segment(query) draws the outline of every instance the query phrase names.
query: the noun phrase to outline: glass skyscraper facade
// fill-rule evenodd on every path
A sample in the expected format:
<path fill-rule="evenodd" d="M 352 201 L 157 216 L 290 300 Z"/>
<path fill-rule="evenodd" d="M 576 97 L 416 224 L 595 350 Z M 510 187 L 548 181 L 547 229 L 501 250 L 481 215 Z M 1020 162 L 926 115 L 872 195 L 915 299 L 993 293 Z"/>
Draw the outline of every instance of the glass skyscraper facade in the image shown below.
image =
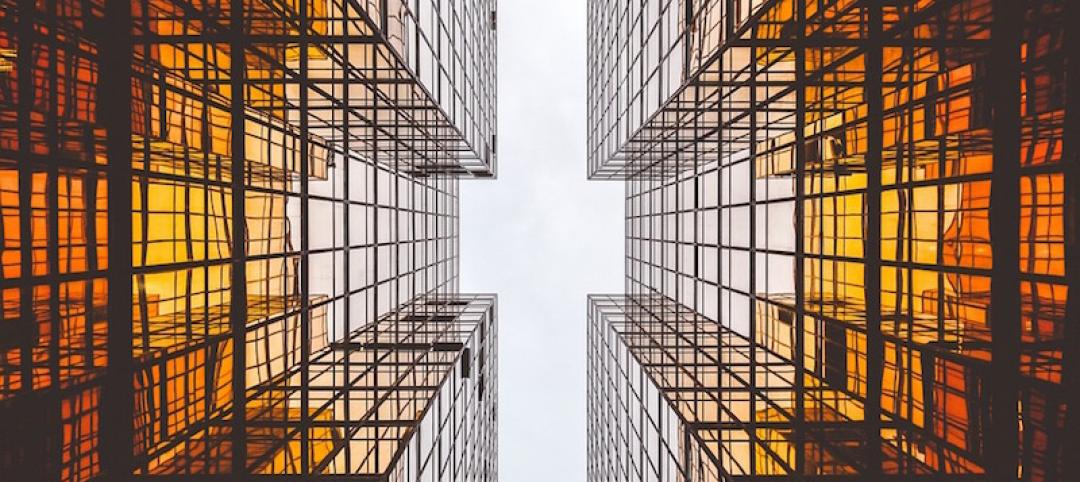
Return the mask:
<path fill-rule="evenodd" d="M 1077 248 L 1077 91 L 1067 19 L 1076 12 L 1070 2 L 1050 0 L 1001 1 L 985 0 L 892 2 L 781 0 L 594 0 L 589 2 L 588 176 L 625 184 L 626 276 L 624 293 L 589 298 L 589 480 L 729 480 L 760 477 L 811 480 L 838 478 L 1067 480 L 1079 473 L 1068 447 L 1076 447 L 1076 386 L 1078 347 Z"/>
<path fill-rule="evenodd" d="M 3 293 L 0 356 L 0 479 L 78 481 L 170 476 L 176 479 L 265 475 L 405 481 L 434 480 L 495 481 L 496 297 L 459 293 L 459 181 L 495 175 L 495 1 L 175 0 L 8 1 L 0 3 L 0 289 Z"/>

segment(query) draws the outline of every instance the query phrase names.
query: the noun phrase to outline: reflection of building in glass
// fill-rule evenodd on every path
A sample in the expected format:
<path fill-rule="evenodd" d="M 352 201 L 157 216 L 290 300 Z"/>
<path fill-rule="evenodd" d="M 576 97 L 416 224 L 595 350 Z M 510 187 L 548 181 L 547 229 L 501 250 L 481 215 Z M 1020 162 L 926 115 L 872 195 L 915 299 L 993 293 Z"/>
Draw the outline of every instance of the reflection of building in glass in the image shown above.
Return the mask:
<path fill-rule="evenodd" d="M 421 299 L 355 332 L 312 356 L 309 386 L 312 399 L 335 409 L 326 415 L 332 431 L 321 438 L 321 463 L 327 473 L 376 475 L 387 481 L 438 480 L 496 480 L 496 404 L 497 394 L 496 365 L 496 301 L 494 295 L 457 295 Z"/>
<path fill-rule="evenodd" d="M 260 389 L 248 400 L 248 472 L 255 474 L 298 474 L 303 460 L 301 448 L 306 437 L 313 473 L 395 481 L 464 479 L 469 480 L 495 479 L 495 299 L 493 295 L 456 295 L 420 298 L 334 342 L 327 343 L 324 335 L 311 340 L 312 352 L 306 363 L 300 361 L 298 347 L 286 353 L 273 353 L 280 340 L 271 340 L 268 351 L 249 352 L 249 359 L 265 362 L 249 369 L 247 380 Z M 227 434 L 215 431 L 184 441 L 185 451 L 146 466 L 144 474 L 172 475 L 229 473 L 229 459 L 210 455 L 228 453 L 231 442 Z M 312 417 L 305 420 L 298 408 L 306 402 Z"/>
<path fill-rule="evenodd" d="M 836 385 L 835 378 L 846 374 L 827 365 L 820 373 L 804 372 L 801 387 L 796 387 L 798 370 L 785 343 L 790 343 L 790 332 L 760 332 L 750 338 L 659 295 L 651 298 L 596 294 L 590 301 L 589 342 L 590 458 L 594 479 L 621 480 L 632 474 L 648 474 L 656 480 L 704 480 L 791 475 L 796 459 L 796 429 L 801 425 L 807 437 L 802 441 L 802 461 L 809 472 L 821 475 L 849 475 L 860 473 L 859 461 L 868 440 L 860 427 L 863 405 L 858 396 Z M 902 423 L 885 431 L 880 447 L 886 473 L 934 474 L 976 474 L 981 472 L 962 451 Z M 886 376 L 897 377 L 897 365 L 886 366 Z M 793 413 L 801 402 L 804 418 L 796 419 Z M 885 394 L 895 397 L 901 390 Z"/>
<path fill-rule="evenodd" d="M 74 481 L 152 475 L 271 474 L 369 476 L 390 480 L 495 479 L 495 297 L 458 293 L 458 179 L 495 176 L 494 0 L 341 2 L 333 0 L 107 0 L 38 2 L 11 0 L 0 3 L 0 283 L 4 311 L 0 334 L 0 473 L 24 480 Z"/>
<path fill-rule="evenodd" d="M 1067 458 L 1067 406 L 1077 406 L 1068 371 L 1080 354 L 1077 332 L 1065 321 L 1078 318 L 1066 297 L 1078 273 L 1066 264 L 1077 214 L 1065 208 L 1075 194 L 1075 138 L 1065 126 L 1076 118 L 1066 81 L 1068 2 L 1054 0 L 877 2 L 851 1 L 590 1 L 589 176 L 626 183 L 627 276 L 624 296 L 594 298 L 590 310 L 591 479 L 608 481 L 650 473 L 659 480 L 709 480 L 757 476 L 960 477 L 1065 481 L 1077 463 Z"/>

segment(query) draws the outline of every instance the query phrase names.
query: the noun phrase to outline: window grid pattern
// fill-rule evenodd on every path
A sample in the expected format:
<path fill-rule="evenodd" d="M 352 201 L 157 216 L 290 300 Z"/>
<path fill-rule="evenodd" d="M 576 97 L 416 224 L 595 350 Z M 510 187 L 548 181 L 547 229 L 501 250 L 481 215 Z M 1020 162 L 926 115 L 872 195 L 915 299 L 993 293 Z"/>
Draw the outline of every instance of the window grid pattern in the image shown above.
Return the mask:
<path fill-rule="evenodd" d="M 475 394 L 495 390 L 494 297 L 458 297 L 459 178 L 494 177 L 494 1 L 432 2 L 302 0 L 60 2 L 7 2 L 0 15 L 0 258 L 4 321 L 0 339 L 0 419 L 17 429 L 0 438 L 0 473 L 31 474 L 34 480 L 90 481 L 111 469 L 140 476 L 364 474 L 404 481 L 451 474 L 460 481 L 496 478 L 494 397 Z M 462 314 L 487 335 L 454 356 L 434 351 L 442 366 L 471 355 L 474 375 L 448 369 L 411 377 L 444 389 L 428 391 L 410 406 L 435 406 L 436 421 L 419 443 L 421 419 L 387 425 L 375 419 L 361 436 L 336 426 L 335 409 L 392 396 L 391 387 L 379 388 L 385 371 L 429 368 L 422 348 L 371 358 L 367 348 L 330 348 L 380 324 L 416 311 Z M 127 98 L 131 110 L 107 109 L 98 103 L 99 90 Z M 130 78 L 101 74 L 98 59 L 130 66 Z M 410 445 L 426 459 L 418 466 L 388 447 Z M 377 374 L 365 377 L 316 377 L 316 371 Z M 340 383 L 325 400 L 312 386 Z M 383 447 L 376 464 L 363 447 Z M 130 24 L 115 21 L 117 9 L 130 14 Z M 127 403 L 131 421 L 115 419 Z M 130 224 L 130 238 L 112 228 Z M 130 37 L 105 31 L 130 27 Z M 413 396 L 408 387 L 393 396 Z"/>
<path fill-rule="evenodd" d="M 107 365 L 107 280 L 110 241 L 105 225 L 109 215 L 107 164 L 98 117 L 100 58 L 98 38 L 86 28 L 99 14 L 99 2 L 41 4 L 41 2 L 0 2 L 0 135 L 0 298 L 3 304 L 0 325 L 0 421 L 6 428 L 0 440 L 0 473 L 18 473 L 15 468 L 32 465 L 37 476 L 68 480 L 86 480 L 100 473 L 101 450 L 96 435 L 100 425 L 101 381 Z"/>
<path fill-rule="evenodd" d="M 1067 8 L 1063 2 L 922 2 L 882 5 L 862 1 L 808 2 L 796 1 L 716 1 L 716 16 L 693 14 L 713 2 L 694 2 L 679 29 L 696 33 L 721 28 L 712 51 L 651 114 L 638 117 L 606 151 L 589 151 L 592 178 L 625 180 L 626 199 L 626 305 L 656 300 L 683 307 L 742 338 L 752 360 L 775 355 L 793 370 L 790 391 L 772 391 L 769 376 L 752 369 L 739 380 L 714 379 L 705 387 L 723 394 L 741 387 L 750 392 L 736 402 L 719 398 L 719 410 L 741 408 L 729 431 L 724 424 L 706 436 L 720 448 L 711 463 L 688 451 L 676 460 L 681 467 L 716 464 L 708 475 L 689 471 L 652 474 L 658 480 L 725 480 L 755 476 L 984 478 L 1020 474 L 1027 480 L 1063 480 L 1066 412 L 1072 398 L 1061 393 L 1070 351 L 1066 242 L 1077 221 L 1065 210 L 1069 164 L 1066 133 L 1065 28 L 1057 19 Z M 609 23 L 635 23 L 598 0 L 590 4 L 590 45 L 619 45 L 621 32 Z M 622 85 L 604 76 L 611 57 L 590 57 L 590 106 Z M 1019 81 L 1014 85 L 991 73 L 1004 61 L 1014 62 Z M 1019 115 L 993 117 L 991 106 L 1014 101 Z M 621 472 L 592 472 L 593 480 L 625 480 Z M 1012 38 L 1001 17 L 1024 19 Z M 610 127 L 591 117 L 590 136 Z M 590 368 L 590 380 L 619 376 Z M 636 408 L 605 408 L 617 418 Z M 663 10 L 656 2 L 643 2 L 642 9 Z M 592 415 L 590 430 L 604 430 Z M 674 366 L 693 365 L 675 357 Z"/>

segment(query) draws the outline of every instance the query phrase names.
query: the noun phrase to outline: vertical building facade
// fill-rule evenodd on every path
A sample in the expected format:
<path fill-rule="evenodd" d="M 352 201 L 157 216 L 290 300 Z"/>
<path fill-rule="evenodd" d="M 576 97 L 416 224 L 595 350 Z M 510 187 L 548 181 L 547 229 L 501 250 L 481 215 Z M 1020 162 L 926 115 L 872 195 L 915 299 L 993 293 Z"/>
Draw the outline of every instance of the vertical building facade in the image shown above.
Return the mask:
<path fill-rule="evenodd" d="M 460 180 L 495 177 L 495 1 L 174 0 L 12 1 L 0 9 L 0 220 L 3 308 L 0 345 L 0 473 L 24 480 L 80 481 L 151 477 L 329 476 L 359 480 L 495 480 L 496 305 L 494 296 L 459 293 L 458 201 Z"/>
<path fill-rule="evenodd" d="M 1075 246 L 1077 186 L 1075 80 L 1070 81 L 1069 2 L 968 0 L 956 2 L 770 1 L 590 1 L 589 5 L 589 177 L 626 185 L 626 292 L 590 298 L 589 334 L 590 480 L 726 480 L 761 477 L 794 478 L 1068 480 L 1080 472 L 1069 456 L 1078 403 L 1071 380 L 1080 352 L 1077 329 Z"/>

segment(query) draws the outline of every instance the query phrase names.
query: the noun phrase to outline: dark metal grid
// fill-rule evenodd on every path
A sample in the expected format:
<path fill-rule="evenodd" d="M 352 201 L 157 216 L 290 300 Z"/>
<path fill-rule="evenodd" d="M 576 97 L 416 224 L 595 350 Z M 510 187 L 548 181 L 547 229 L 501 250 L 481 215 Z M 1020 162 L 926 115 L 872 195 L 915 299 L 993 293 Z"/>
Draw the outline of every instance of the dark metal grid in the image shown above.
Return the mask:
<path fill-rule="evenodd" d="M 167 472 L 248 474 L 254 450 L 266 457 L 269 439 L 292 436 L 297 443 L 281 449 L 296 456 L 275 469 L 311 473 L 312 431 L 262 432 L 252 423 L 267 391 L 287 392 L 290 409 L 279 413 L 289 423 L 317 426 L 306 384 L 288 389 L 287 367 L 308 375 L 318 340 L 335 340 L 421 297 L 456 294 L 458 270 L 457 175 L 493 176 L 494 6 L 473 4 L 432 10 L 415 3 L 427 20 L 440 16 L 434 30 L 413 29 L 416 40 L 437 46 L 440 57 L 427 66 L 446 74 L 434 91 L 382 47 L 364 47 L 383 58 L 342 56 L 324 63 L 334 76 L 317 82 L 300 72 L 315 72 L 328 51 L 347 52 L 363 38 L 348 33 L 369 23 L 388 2 L 330 4 L 259 2 L 110 2 L 106 6 L 58 1 L 31 15 L 4 15 L 3 73 L 8 91 L 2 147 L 10 155 L 15 186 L 4 183 L 3 219 L 34 235 L 34 245 L 5 234 L 5 255 L 4 288 L 23 302 L 4 307 L 35 316 L 51 336 L 30 347 L 18 333 L 4 333 L 3 341 L 22 344 L 5 352 L 4 381 L 18 395 L 6 400 L 2 416 L 18 429 L 31 413 L 46 425 L 9 433 L 37 433 L 32 441 L 2 440 L 13 474 L 44 466 L 32 476 L 46 480 L 84 480 L 105 472 L 112 477 Z M 467 480 L 495 478 L 493 396 L 483 419 L 455 420 L 454 427 L 477 426 L 465 440 L 447 442 L 443 449 L 470 450 L 468 457 L 429 465 L 467 467 Z M 107 73 L 98 73 L 93 36 L 133 24 L 134 36 L 105 34 Z M 485 148 L 462 153 L 459 129 L 470 130 L 468 142 Z M 31 56 L 40 46 L 79 55 Z M 13 94 L 35 87 L 40 104 Z M 35 21 L 64 34 L 30 30 Z M 339 34 L 322 36 L 332 17 Z M 416 21 L 403 6 L 398 22 Z M 134 248 L 106 251 L 107 241 Z M 23 159 L 47 166 L 39 174 Z M 326 82 L 346 87 L 328 94 Z M 110 330 L 104 330 L 106 292 Z M 107 253 L 110 277 L 100 268 Z M 22 380 L 41 382 L 32 392 Z M 100 109 L 101 126 L 90 122 Z M 70 386 L 54 389 L 57 377 Z M 445 34 L 428 41 L 430 30 Z M 376 91 L 378 102 L 362 100 Z M 342 386 L 347 406 L 351 390 Z"/>
<path fill-rule="evenodd" d="M 306 35 L 300 34 L 298 11 L 303 2 L 250 2 L 237 8 L 244 10 L 242 31 L 255 55 L 248 60 L 261 71 L 244 81 L 249 93 L 273 94 L 285 83 L 297 83 L 299 64 L 306 54 L 305 77 L 310 97 L 302 107 L 295 97 L 283 103 L 257 94 L 248 104 L 257 109 L 294 117 L 303 108 L 309 118 L 309 133 L 331 143 L 339 143 L 348 135 L 353 151 L 417 175 L 440 174 L 488 177 L 495 175 L 494 128 L 494 2 L 486 1 L 446 4 L 434 1 L 369 0 L 361 2 L 314 2 L 306 18 Z M 199 66 L 226 52 L 199 48 L 225 39 L 232 10 L 228 2 L 210 2 L 197 17 L 191 11 L 173 7 L 152 8 L 142 13 L 152 20 L 184 25 L 186 30 L 168 33 L 169 43 L 185 48 L 184 59 Z M 223 72 L 208 71 L 200 79 L 221 86 L 229 82 Z M 302 36 L 308 38 L 306 50 L 298 47 Z M 285 47 L 287 51 L 274 54 L 275 45 Z"/>
<path fill-rule="evenodd" d="M 305 432 L 309 441 L 311 473 L 330 478 L 348 475 L 353 480 L 419 480 L 422 474 L 435 474 L 435 479 L 491 480 L 495 473 L 495 420 L 493 388 L 496 378 L 495 348 L 497 327 L 495 295 L 457 295 L 421 298 L 338 341 L 329 341 L 324 333 L 313 338 L 311 356 L 305 368 L 296 363 L 279 362 L 280 372 L 269 375 L 282 381 L 249 391 L 247 430 L 248 457 L 244 474 L 296 475 L 296 480 L 303 480 L 301 442 Z M 231 440 L 217 436 L 193 438 L 184 456 L 156 468 L 155 475 L 185 474 L 203 454 L 227 454 Z M 208 465 L 201 473 L 226 471 L 230 458 L 203 458 Z M 300 417 L 295 398 L 307 393 L 311 416 L 306 420 Z M 249 374 L 248 380 L 266 378 L 259 374 Z M 346 405 L 353 415 L 344 417 Z"/>
<path fill-rule="evenodd" d="M 604 295 L 590 297 L 590 365 L 591 446 L 595 453 L 592 480 L 650 479 L 663 480 L 722 480 L 793 474 L 789 459 L 792 447 L 793 399 L 801 396 L 809 409 L 805 422 L 813 434 L 806 450 L 817 458 L 820 470 L 835 475 L 855 474 L 860 461 L 862 447 L 870 445 L 850 412 L 863 404 L 850 393 L 830 387 L 825 380 L 804 372 L 804 389 L 796 391 L 794 382 L 799 372 L 788 356 L 759 345 L 745 337 L 664 298 L 644 298 Z M 887 462 L 908 467 L 911 472 L 900 477 L 935 475 L 935 469 L 905 452 L 895 439 L 877 445 Z M 941 453 L 962 460 L 962 455 L 936 441 L 923 439 L 908 427 L 895 428 L 926 444 L 934 444 Z M 747 430 L 749 419 L 756 418 L 754 433 Z M 754 402 L 763 408 L 759 413 L 748 409 Z M 749 385 L 751 373 L 760 385 Z"/>
<path fill-rule="evenodd" d="M 229 111 L 219 135 L 237 156 L 213 151 L 225 147 L 203 122 L 203 144 L 215 157 L 186 168 L 227 167 L 233 172 L 220 178 L 230 184 L 221 195 L 232 193 L 231 213 L 244 212 L 245 225 L 218 220 L 249 248 L 227 271 L 223 263 L 199 263 L 212 276 L 216 270 L 234 282 L 221 281 L 234 305 L 229 310 L 231 340 L 218 348 L 219 365 L 232 365 L 231 408 L 206 398 L 205 420 L 169 438 L 162 447 L 138 460 L 146 473 L 249 473 L 255 450 L 267 457 L 266 433 L 260 441 L 252 441 L 249 418 L 256 416 L 264 394 L 285 382 L 284 368 L 298 363 L 301 381 L 311 369 L 312 332 L 330 330 L 336 338 L 423 293 L 456 292 L 456 182 L 443 177 L 409 178 L 408 156 L 394 151 L 367 153 L 358 139 L 373 141 L 396 136 L 410 127 L 384 122 L 365 136 L 342 136 L 360 131 L 352 125 L 320 123 L 320 85 L 288 71 L 317 72 L 308 62 L 321 60 L 318 50 L 335 46 L 312 41 L 321 28 L 348 28 L 364 17 L 350 6 L 340 5 L 344 17 L 319 17 L 319 4 L 302 3 L 290 7 L 297 17 L 266 16 L 266 4 L 235 4 L 220 17 L 193 28 L 188 18 L 178 21 L 199 33 L 197 49 L 171 38 L 145 35 L 147 58 L 160 54 L 164 70 L 185 80 L 168 84 L 202 84 L 202 91 L 180 92 L 205 104 L 214 92 L 244 92 L 244 98 L 226 95 Z M 273 470 L 311 474 L 312 432 L 297 430 L 295 456 Z M 365 105 L 358 92 L 337 92 L 330 115 L 345 120 Z M 297 406 L 279 414 L 303 424 L 314 424 L 315 411 L 305 386 L 299 386 Z M 142 25 L 160 28 L 169 4 L 147 4 Z M 357 218 L 356 241 L 345 247 L 336 224 L 349 217 Z M 340 269 L 345 255 L 367 267 L 358 277 Z M 348 164 L 350 180 L 360 185 L 343 193 L 344 181 L 333 166 Z M 367 155 L 378 160 L 380 155 L 392 156 L 397 172 L 369 163 Z M 218 42 L 210 31 L 232 27 L 235 35 L 229 43 Z M 205 59 L 231 55 L 228 75 Z M 315 213 L 334 227 L 327 233 L 311 222 Z M 191 268 L 176 262 L 164 269 L 153 267 L 152 274 Z M 338 77 L 357 65 L 329 63 Z M 264 39 L 261 34 L 289 32 L 293 39 Z M 231 357 L 232 346 L 247 345 L 245 358 Z M 235 274 L 242 271 L 247 279 L 240 297 Z M 177 442 L 184 448 L 179 466 L 173 460 Z M 357 282 L 345 292 L 339 286 L 346 278 Z M 234 157 L 248 159 L 248 163 L 222 165 Z M 345 305 L 355 308 L 347 319 L 339 313 Z M 201 68 L 192 71 L 193 57 L 202 57 Z M 287 23 L 298 18 L 301 25 L 297 32 Z M 230 90 L 222 91 L 220 81 L 232 81 Z M 207 305 L 214 295 L 195 296 Z M 152 169 L 145 169 L 149 178 L 162 175 Z M 187 318 L 205 311 L 186 309 Z M 235 403 L 237 393 L 244 393 L 243 403 Z M 273 363 L 282 356 L 294 363 Z M 329 271 L 315 276 L 315 266 Z M 201 113 L 204 119 L 213 117 L 213 111 Z M 312 295 L 331 291 L 316 301 Z M 291 436 L 279 430 L 270 436 Z M 180 136 L 191 135 L 181 125 Z M 393 105 L 383 109 L 395 116 Z M 260 360 L 260 366 L 244 366 Z"/>
<path fill-rule="evenodd" d="M 590 177 L 627 180 L 627 295 L 676 301 L 754 340 L 752 350 L 771 349 L 792 360 L 806 359 L 805 371 L 858 400 L 865 410 L 851 424 L 864 441 L 852 473 L 868 476 L 982 476 L 991 453 L 1005 450 L 1032 480 L 1059 480 L 1066 404 L 1059 391 L 1064 350 L 1066 233 L 1076 230 L 1065 217 L 1062 143 L 1065 90 L 1060 2 L 1029 2 L 1018 7 L 1025 55 L 1015 50 L 1020 82 L 1000 81 L 1007 94 L 990 98 L 1018 98 L 1019 114 L 998 116 L 1021 135 L 1016 143 L 992 135 L 986 61 L 992 54 L 990 2 L 972 1 L 875 6 L 873 2 L 761 2 L 753 7 L 721 1 L 679 3 L 690 20 L 707 22 L 681 31 L 713 31 L 712 22 L 724 25 L 723 39 L 664 105 L 635 118 L 643 120 L 607 158 L 590 150 Z M 1017 315 L 988 324 L 991 274 L 989 221 L 993 212 L 1019 221 L 1018 267 Z M 617 26 L 646 25 L 668 7 L 661 3 L 592 3 L 590 47 L 620 45 L 627 34 Z M 789 464 L 807 478 L 843 476 L 822 466 L 812 404 L 794 397 Z M 626 80 L 608 82 L 602 73 L 612 55 L 591 58 L 590 116 L 597 98 L 636 87 Z M 1025 433 L 1021 438 L 988 436 L 991 389 L 1007 414 L 995 422 Z M 1019 154 L 1016 173 L 988 165 L 995 148 Z M 1016 184 L 1020 192 L 991 208 L 991 180 Z M 924 466 L 900 463 L 881 448 L 891 444 L 922 455 Z M 765 415 L 744 420 L 750 442 L 760 442 L 757 428 L 770 420 Z M 943 443 L 963 456 L 947 459 L 925 448 Z M 1005 323 L 1018 330 L 1015 336 L 990 336 Z M 804 378 L 795 378 L 796 393 L 812 388 Z M 626 56 L 649 55 L 624 46 Z M 590 129 L 606 129 L 590 117 Z M 720 444 L 740 441 L 719 436 Z"/>
<path fill-rule="evenodd" d="M 97 437 L 103 398 L 108 337 L 116 335 L 107 326 L 105 287 L 112 254 L 104 228 L 117 214 L 107 208 L 113 200 L 107 167 L 114 154 L 95 130 L 102 118 L 108 119 L 108 109 L 98 109 L 110 93 L 97 90 L 95 82 L 107 60 L 98 49 L 109 45 L 86 27 L 101 16 L 102 3 L 69 5 L 46 2 L 9 1 L 0 3 L 0 52 L 5 60 L 0 79 L 0 237 L 2 316 L 0 331 L 0 419 L 7 429 L 0 441 L 0 473 L 15 474 L 23 464 L 34 467 L 35 476 L 81 480 L 100 474 L 104 449 Z"/>

